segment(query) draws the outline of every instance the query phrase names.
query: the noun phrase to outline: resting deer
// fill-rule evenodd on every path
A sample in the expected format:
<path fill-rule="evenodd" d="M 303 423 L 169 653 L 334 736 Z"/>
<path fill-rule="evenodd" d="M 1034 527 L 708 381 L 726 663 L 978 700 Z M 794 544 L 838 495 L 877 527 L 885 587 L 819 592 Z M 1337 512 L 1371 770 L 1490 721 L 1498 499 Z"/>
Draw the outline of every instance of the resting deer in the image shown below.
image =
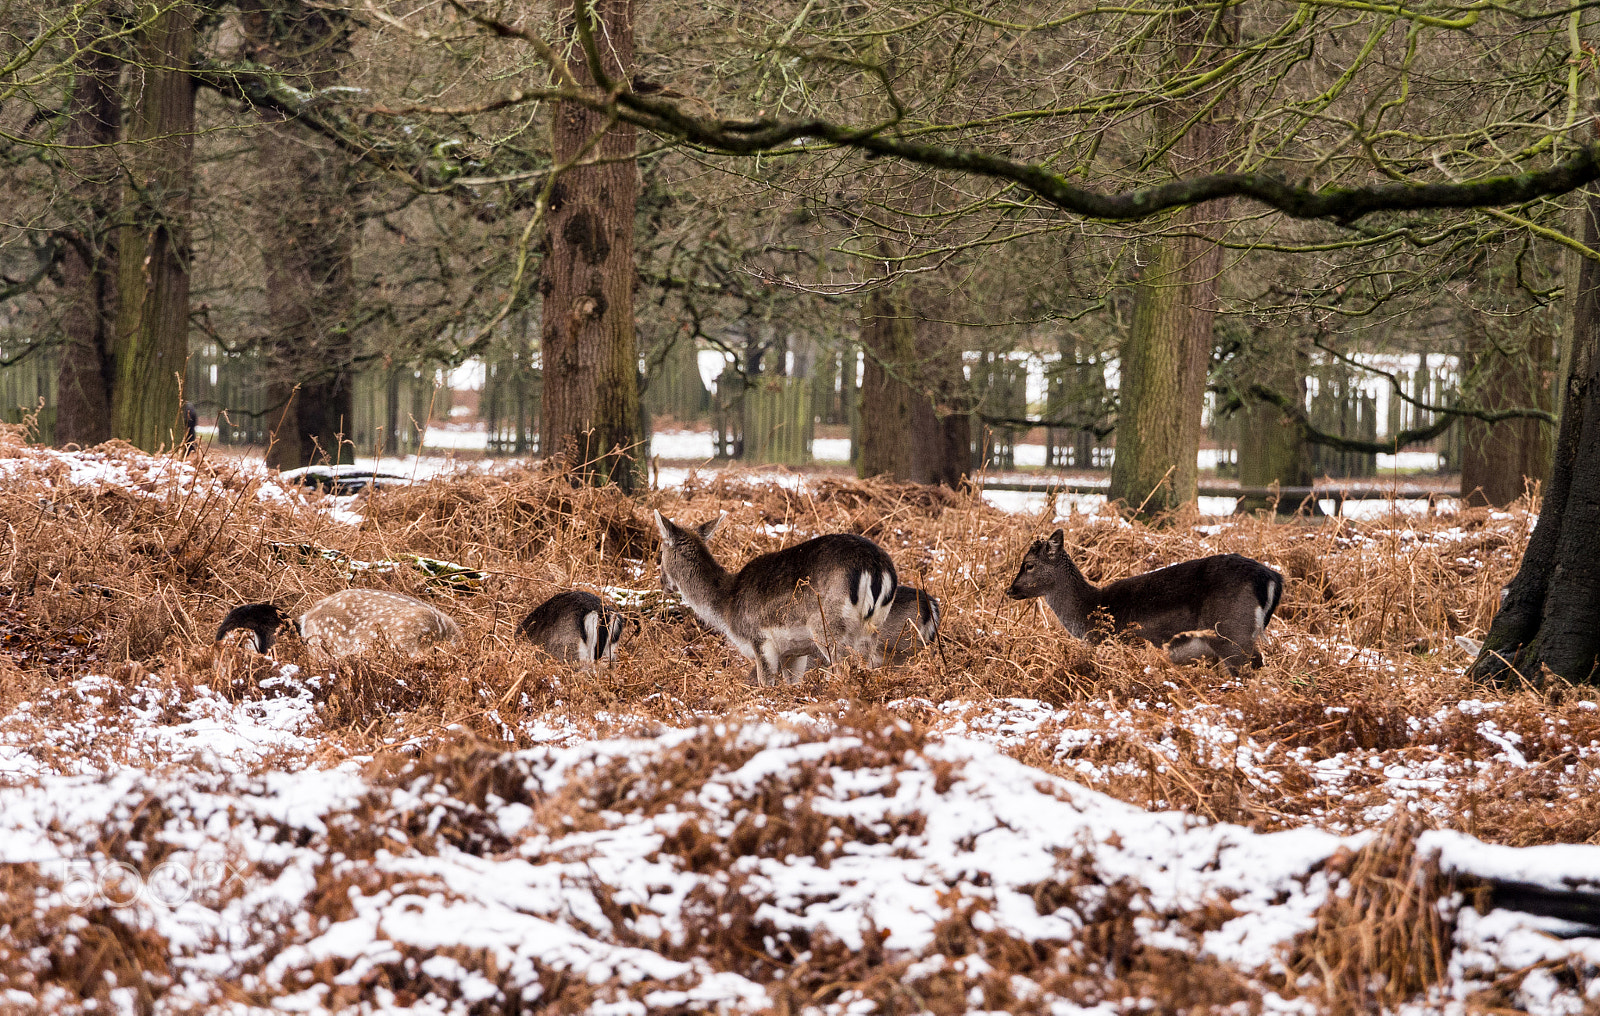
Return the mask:
<path fill-rule="evenodd" d="M 458 624 L 440 610 L 411 596 L 380 590 L 348 589 L 322 599 L 294 620 L 299 634 L 312 646 L 332 656 L 350 655 L 374 645 L 386 644 L 406 652 L 415 652 L 428 645 L 453 641 L 461 635 Z M 256 651 L 266 653 L 274 645 L 279 629 L 292 620 L 272 603 L 251 603 L 232 609 L 219 627 L 215 640 L 220 641 L 232 630 L 243 629 L 251 633 Z"/>
<path fill-rule="evenodd" d="M 532 642 L 553 657 L 564 662 L 592 663 L 601 660 L 614 661 L 616 649 L 623 635 L 624 619 L 618 611 L 607 608 L 596 595 L 580 591 L 565 591 L 553 596 L 527 614 L 518 626 L 517 635 Z"/>
<path fill-rule="evenodd" d="M 701 620 L 724 635 L 741 654 L 755 662 L 755 677 L 760 684 L 772 684 L 779 673 L 798 681 L 814 654 L 832 662 L 838 649 L 849 648 L 866 657 L 872 666 L 881 665 L 884 653 L 875 629 L 886 619 L 899 581 L 892 561 L 881 548 L 861 535 L 830 534 L 754 558 L 734 575 L 717 563 L 706 545 L 722 518 L 691 528 L 679 527 L 657 511 L 655 517 L 661 538 L 663 589 L 678 593 Z"/>
<path fill-rule="evenodd" d="M 1049 539 L 1036 541 L 1029 549 L 1007 595 L 1016 600 L 1042 596 L 1065 628 L 1078 638 L 1087 635 L 1091 615 L 1099 609 L 1109 613 L 1114 631 L 1133 633 L 1165 649 L 1172 660 L 1179 663 L 1209 657 L 1221 659 L 1233 673 L 1245 660 L 1258 667 L 1264 663 L 1256 645 L 1277 606 L 1283 589 L 1283 575 L 1263 564 L 1236 554 L 1217 555 L 1181 563 L 1097 587 L 1087 581 L 1065 552 L 1063 531 L 1058 529 Z"/>

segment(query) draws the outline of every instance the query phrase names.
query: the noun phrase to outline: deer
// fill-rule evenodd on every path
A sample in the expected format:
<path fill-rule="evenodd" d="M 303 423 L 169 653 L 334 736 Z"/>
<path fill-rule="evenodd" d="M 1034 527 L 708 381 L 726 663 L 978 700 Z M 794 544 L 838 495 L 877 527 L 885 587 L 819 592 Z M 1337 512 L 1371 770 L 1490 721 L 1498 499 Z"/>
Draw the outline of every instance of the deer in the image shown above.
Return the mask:
<path fill-rule="evenodd" d="M 1075 637 L 1086 637 L 1096 611 L 1108 613 L 1113 631 L 1132 633 L 1164 649 L 1175 664 L 1212 657 L 1221 660 L 1232 674 L 1246 661 L 1259 668 L 1265 663 L 1256 645 L 1278 606 L 1283 589 L 1283 575 L 1264 564 L 1237 554 L 1213 555 L 1097 586 L 1087 581 L 1065 551 L 1063 530 L 1057 529 L 1050 538 L 1032 543 L 1006 595 L 1016 600 L 1042 596 L 1062 625 Z"/>
<path fill-rule="evenodd" d="M 932 644 L 937 638 L 941 615 L 939 601 L 929 594 L 914 587 L 898 585 L 887 616 L 879 628 L 879 636 L 885 662 L 898 667 L 908 662 L 918 649 Z"/>
<path fill-rule="evenodd" d="M 245 604 L 231 610 L 217 630 L 215 641 L 221 642 L 231 631 L 243 629 L 249 633 L 248 643 L 259 653 L 270 652 L 282 627 L 293 621 L 299 634 L 310 646 L 335 657 L 356 653 L 374 645 L 386 644 L 412 654 L 429 645 L 454 641 L 462 635 L 454 619 L 428 603 L 400 593 L 368 589 L 348 589 L 319 600 L 297 618 L 292 619 L 274 604 L 266 602 Z"/>
<path fill-rule="evenodd" d="M 609 608 L 594 594 L 581 591 L 565 591 L 552 596 L 525 616 L 516 629 L 517 636 L 532 642 L 554 658 L 563 662 L 596 663 L 601 660 L 614 661 L 617 647 L 624 635 L 624 617 L 617 611 Z"/>
<path fill-rule="evenodd" d="M 933 643 L 937 638 L 940 619 L 940 607 L 937 599 L 920 589 L 899 584 L 885 620 L 878 627 L 878 642 L 886 665 L 901 666 L 909 662 L 918 650 Z M 815 658 L 808 663 L 809 668 L 820 669 L 821 664 Z"/>
<path fill-rule="evenodd" d="M 876 630 L 888 617 L 899 582 L 890 555 L 869 539 L 854 534 L 829 534 L 753 558 L 735 575 L 718 563 L 706 545 L 724 516 L 695 527 L 680 527 L 657 511 L 655 517 L 661 541 L 661 578 L 664 591 L 678 594 L 702 622 L 722 634 L 742 656 L 754 661 L 754 678 L 761 685 L 773 684 L 781 673 L 791 682 L 801 679 L 813 655 L 833 663 L 840 649 L 854 650 L 875 667 L 882 665 L 884 652 Z"/>

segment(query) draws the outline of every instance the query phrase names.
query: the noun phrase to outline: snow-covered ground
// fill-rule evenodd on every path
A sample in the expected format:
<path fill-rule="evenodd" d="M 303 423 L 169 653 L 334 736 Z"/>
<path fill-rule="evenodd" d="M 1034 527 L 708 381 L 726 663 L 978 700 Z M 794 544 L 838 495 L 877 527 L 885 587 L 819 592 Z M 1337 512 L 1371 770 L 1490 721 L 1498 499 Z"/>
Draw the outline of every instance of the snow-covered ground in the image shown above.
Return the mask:
<path fill-rule="evenodd" d="M 294 747 L 248 720 L 168 763 L 74 776 L 9 774 L 0 785 L 0 860 L 29 891 L 30 932 L 71 956 L 71 938 L 107 922 L 138 932 L 163 961 L 138 984 L 116 983 L 115 1005 L 152 991 L 162 1013 L 226 1006 L 235 991 L 284 1011 L 464 1012 L 534 1005 L 600 1014 L 684 1011 L 769 1012 L 790 969 L 869 950 L 917 995 L 956 986 L 975 1004 L 998 987 L 1051 1013 L 1141 1011 L 1109 964 L 1094 963 L 1093 941 L 1119 927 L 1118 948 L 1163 955 L 1169 968 L 1225 970 L 1247 1011 L 1317 1013 L 1317 995 L 1285 972 L 1297 939 L 1313 930 L 1367 835 L 1339 837 L 1308 827 L 1267 835 L 1174 812 L 1147 812 L 1021 764 L 984 741 L 952 734 L 925 740 L 899 721 L 870 729 L 797 717 L 793 723 L 733 723 L 491 756 L 424 758 L 401 770 L 363 770 L 357 760 L 319 769 L 289 755 L 267 770 L 253 766 L 263 748 Z M 1457 894 L 1438 903 L 1453 927 L 1447 974 L 1415 1012 L 1463 1012 L 1475 994 L 1508 981 L 1517 1007 L 1541 1014 L 1577 1013 L 1600 998 L 1600 937 L 1553 938 L 1571 925 L 1506 909 L 1478 913 Z M 1511 879 L 1557 890 L 1600 886 L 1600 846 L 1493 848 L 1457 832 L 1419 838 L 1446 873 Z M 10 963 L 2 995 L 11 1011 L 57 1011 L 74 1001 L 44 955 Z M 832 1014 L 876 1011 L 867 992 L 845 990 L 810 1011 Z M 1160 984 L 1146 984 L 1144 1003 L 1164 1008 Z M 141 820 L 157 801 L 159 822 Z"/>
<path fill-rule="evenodd" d="M 420 481 L 461 471 L 479 471 L 495 468 L 491 462 L 425 453 L 401 457 L 356 456 L 355 466 Z M 710 433 L 693 431 L 663 431 L 652 435 L 651 457 L 667 461 L 703 461 L 709 469 L 713 457 Z M 1376 518 L 1392 513 L 1425 513 L 1430 509 L 1426 500 L 1369 500 L 1344 502 L 1343 516 L 1353 518 Z M 429 428 L 424 448 L 439 451 L 482 450 L 486 444 L 482 429 L 442 428 Z M 990 503 L 1005 511 L 1039 513 L 1050 499 L 1045 493 L 986 490 L 983 497 Z M 1105 504 L 1104 496 L 1091 493 L 1069 493 L 1055 496 L 1055 518 L 1065 517 L 1072 512 L 1092 514 Z M 1435 453 L 1401 453 L 1398 457 L 1379 455 L 1379 469 L 1416 469 L 1438 468 Z M 849 439 L 816 439 L 813 454 L 819 465 L 849 462 Z M 1202 515 L 1224 516 L 1233 513 L 1237 498 L 1208 496 L 1197 500 Z M 662 466 L 655 480 L 662 489 L 680 486 L 697 467 Z M 1017 466 L 1044 466 L 1043 445 L 1018 445 Z M 786 471 L 769 472 L 770 481 L 795 488 L 806 482 L 801 475 Z M 1048 482 L 1047 478 L 1026 474 L 996 474 L 989 479 L 1029 483 Z M 1217 454 L 1213 449 L 1200 451 L 1200 468 L 1214 468 Z M 1453 499 L 1439 499 L 1434 510 L 1454 511 Z M 1331 498 L 1319 502 L 1324 511 L 1332 515 L 1338 506 Z M 514 464 L 517 460 L 496 460 Z"/>
<path fill-rule="evenodd" d="M 1352 889 L 1352 857 L 1375 839 L 1361 829 L 1408 813 L 1444 824 L 1438 808 L 1469 808 L 1513 775 L 1556 782 L 1574 798 L 1600 790 L 1600 740 L 1533 761 L 1501 703 L 1467 700 L 1402 722 L 1439 743 L 1468 731 L 1483 747 L 1465 760 L 1430 748 L 1354 748 L 1317 759 L 1204 703 L 1173 705 L 1157 727 L 1133 714 L 1161 709 L 1106 697 L 1053 706 L 1029 699 L 900 700 L 865 716 L 839 709 L 712 717 L 679 727 L 639 721 L 630 735 L 598 734 L 570 718 L 541 721 L 542 748 L 511 753 L 435 742 L 394 744 L 395 758 L 354 757 L 323 737 L 317 695 L 331 675 L 258 661 L 265 673 L 245 696 L 125 665 L 69 675 L 0 717 L 0 1012 L 500 1012 L 519 1008 L 615 1015 L 693 1012 L 1021 1011 L 1104 1016 L 1184 1009 L 1306 1014 L 1326 1011 L 1314 956 L 1297 952 Z M 1600 1008 L 1600 941 L 1592 929 L 1489 904 L 1473 880 L 1496 879 L 1561 892 L 1600 892 L 1600 845 L 1513 848 L 1437 830 L 1415 837 L 1415 852 L 1464 885 L 1424 904 L 1443 921 L 1439 976 L 1404 1012 L 1463 1014 L 1487 1007 L 1561 1016 Z M 39 491 L 86 486 L 148 505 L 234 495 L 310 513 L 348 511 L 351 502 L 284 487 L 254 468 L 215 476 L 184 462 L 119 453 L 31 450 L 0 456 L 0 485 L 27 483 L 27 510 L 51 509 Z M 1327 810 L 1284 815 L 1283 831 L 1264 833 L 1178 811 L 1139 808 L 1089 788 L 1110 779 L 1154 780 L 1183 753 L 1204 754 L 1213 770 L 1258 789 L 1308 778 Z M 1453 547 L 1486 535 L 1442 526 L 1423 534 L 1393 527 L 1341 537 L 1392 554 L 1417 543 Z M 1330 654 L 1354 666 L 1395 667 L 1373 651 L 1305 633 L 1282 652 Z M 1090 761 L 1084 749 L 1111 741 L 1128 744 L 1130 761 Z M 689 470 L 662 470 L 662 484 L 686 482 Z M 802 484 L 802 475 L 772 470 L 773 483 Z M 1500 513 L 1495 525 L 1526 525 L 1530 517 Z M 1027 750 L 1054 774 L 1017 760 Z M 1353 798 L 1363 825 L 1345 825 Z"/>
<path fill-rule="evenodd" d="M 651 454 L 669 460 L 709 460 L 713 454 L 710 433 L 686 431 L 664 431 L 652 435 Z M 1402 452 L 1398 454 L 1379 453 L 1377 463 L 1379 470 L 1431 471 L 1439 468 L 1439 456 L 1432 452 Z M 813 443 L 813 460 L 822 463 L 849 462 L 850 442 L 848 438 L 816 438 Z M 1023 443 L 1015 446 L 1015 464 L 1023 468 L 1043 468 L 1046 464 L 1046 450 L 1044 445 Z M 1200 469 L 1216 469 L 1220 456 L 1218 449 L 1202 449 L 1197 457 Z M 435 441 L 436 430 L 430 430 L 426 445 L 434 447 L 469 447 L 469 445 L 444 443 L 460 440 L 457 434 L 442 435 Z"/>
<path fill-rule="evenodd" d="M 1343 503 L 1342 514 L 1346 518 L 1365 519 L 1379 518 L 1393 513 L 1408 514 L 1427 514 L 1430 510 L 1429 502 L 1421 499 L 1373 499 L 1347 500 Z M 1005 511 L 1035 513 L 1044 512 L 1051 499 L 1048 494 L 1022 491 L 984 490 L 984 497 L 987 502 Z M 1054 519 L 1063 519 L 1075 512 L 1079 514 L 1095 514 L 1106 504 L 1106 496 L 1092 493 L 1063 493 L 1055 496 Z M 1199 496 L 1197 502 L 1200 515 L 1223 516 L 1232 514 L 1238 502 L 1236 497 Z M 1439 498 L 1432 511 L 1448 513 L 1456 509 L 1455 498 Z M 1320 499 L 1319 506 L 1330 516 L 1341 509 L 1333 499 Z"/>

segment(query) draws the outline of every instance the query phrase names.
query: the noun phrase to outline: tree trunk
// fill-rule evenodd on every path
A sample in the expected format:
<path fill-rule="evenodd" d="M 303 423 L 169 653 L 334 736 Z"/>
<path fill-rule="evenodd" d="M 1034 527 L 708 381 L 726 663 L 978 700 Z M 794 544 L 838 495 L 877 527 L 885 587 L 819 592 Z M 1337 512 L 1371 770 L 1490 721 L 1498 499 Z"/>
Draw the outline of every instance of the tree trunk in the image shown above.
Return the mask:
<path fill-rule="evenodd" d="M 1223 233 L 1231 201 L 1220 200 L 1180 212 L 1172 219 L 1175 234 L 1157 240 L 1136 287 L 1133 321 L 1122 351 L 1115 453 L 1108 499 L 1122 502 L 1142 516 L 1149 518 L 1197 498 L 1199 438 L 1224 251 L 1212 241 Z M 1227 114 L 1222 105 L 1194 123 L 1188 121 L 1196 107 L 1192 100 L 1157 108 L 1157 137 L 1164 140 L 1172 129 L 1184 132 L 1171 145 L 1169 156 L 1175 176 L 1189 176 L 1225 156 L 1227 136 L 1217 119 Z M 1175 42 L 1168 66 L 1193 70 L 1213 60 L 1219 40 L 1232 34 L 1237 15 L 1218 17 L 1206 11 L 1175 12 L 1170 30 Z"/>
<path fill-rule="evenodd" d="M 1468 505 L 1504 507 L 1524 495 L 1530 481 L 1542 479 L 1549 465 L 1549 437 L 1542 422 L 1534 419 L 1508 420 L 1490 424 L 1468 418 L 1462 421 L 1462 472 L 1460 492 Z M 1529 363 L 1517 364 L 1493 348 L 1481 355 L 1488 358 L 1487 377 L 1476 394 L 1476 401 L 1488 410 L 1518 406 L 1549 406 L 1549 393 L 1541 390 L 1536 379 L 1547 364 L 1538 361 L 1534 350 L 1529 350 Z"/>
<path fill-rule="evenodd" d="M 62 316 L 63 347 L 58 375 L 55 440 L 59 444 L 95 445 L 110 438 L 113 380 L 112 341 L 116 316 L 116 249 L 111 230 L 118 197 L 117 168 L 110 154 L 121 124 L 121 99 L 116 87 L 119 60 L 87 45 L 80 50 L 66 136 L 70 160 L 79 184 L 74 188 L 75 220 L 61 267 L 66 303 Z"/>
<path fill-rule="evenodd" d="M 1582 258 L 1573 274 L 1573 293 L 1561 379 L 1562 407 L 1559 430 L 1539 518 L 1518 573 L 1511 582 L 1471 673 L 1476 677 L 1506 683 L 1516 675 L 1538 682 L 1544 669 L 1572 682 L 1600 683 L 1600 517 L 1600 262 Z M 1583 208 L 1582 241 L 1592 249 L 1600 245 L 1600 193 L 1591 192 Z"/>
<path fill-rule="evenodd" d="M 865 304 L 860 341 L 866 353 L 860 395 L 860 446 L 857 469 L 861 478 L 882 475 L 905 481 L 912 475 L 914 391 L 906 378 L 915 361 L 916 327 L 908 308 L 904 290 L 892 286 L 871 291 Z"/>
<path fill-rule="evenodd" d="M 188 72 L 194 54 L 196 8 L 189 3 L 172 3 L 138 36 L 131 92 L 138 97 L 127 124 L 126 179 L 122 204 L 123 224 L 119 241 L 118 300 L 114 351 L 115 377 L 111 409 L 113 434 L 147 450 L 178 447 L 185 433 L 179 394 L 187 357 L 189 305 L 189 217 L 192 201 L 194 108 L 194 84 Z"/>
<path fill-rule="evenodd" d="M 920 483 L 959 486 L 971 468 L 971 414 L 964 408 L 969 396 L 963 371 L 961 347 L 954 329 L 939 311 L 942 302 L 936 294 L 919 288 L 893 286 L 873 292 L 866 303 L 861 341 L 868 354 L 860 399 L 862 444 L 857 473 L 864 477 L 878 475 Z"/>
<path fill-rule="evenodd" d="M 1239 480 L 1242 487 L 1309 486 L 1313 483 L 1311 453 L 1302 428 L 1275 405 L 1260 399 L 1248 402 L 1240 415 L 1239 456 Z M 1254 380 L 1298 400 L 1302 407 L 1306 403 L 1308 358 L 1302 350 L 1281 347 L 1262 349 L 1255 363 L 1247 366 Z M 1236 515 L 1276 508 L 1277 514 L 1292 515 L 1301 510 L 1301 497 L 1277 497 L 1243 496 L 1235 507 Z M 1313 498 L 1306 506 L 1311 515 L 1323 514 Z"/>
<path fill-rule="evenodd" d="M 910 426 L 913 444 L 910 478 L 915 482 L 958 488 L 971 471 L 972 415 L 967 411 L 971 392 L 964 376 L 962 346 L 955 327 L 949 322 L 948 301 L 932 291 L 912 289 L 920 385 L 914 396 Z"/>
<path fill-rule="evenodd" d="M 644 453 L 639 425 L 638 366 L 633 308 L 634 257 L 633 224 L 638 187 L 634 128 L 622 123 L 607 126 L 602 115 L 565 102 L 555 109 L 554 158 L 558 163 L 573 160 L 596 135 L 601 136 L 591 155 L 608 162 L 569 169 L 556 183 L 551 194 L 541 284 L 543 302 L 541 344 L 544 384 L 541 442 L 551 456 L 561 456 L 567 466 L 589 483 L 614 482 L 629 491 L 640 481 Z M 594 5 L 597 39 L 607 75 L 626 82 L 633 63 L 633 0 L 598 0 Z M 573 75 L 585 83 L 593 80 L 581 56 L 572 62 Z"/>
<path fill-rule="evenodd" d="M 1136 288 L 1133 319 L 1122 350 L 1115 452 L 1108 499 L 1122 502 L 1142 517 L 1151 517 L 1195 500 L 1197 495 L 1199 438 L 1206 377 L 1212 349 L 1211 335 L 1223 250 L 1202 236 L 1167 237 L 1156 242 Z M 1178 224 L 1203 234 L 1212 231 L 1210 224 L 1197 222 L 1193 210 L 1181 213 Z M 1206 209 L 1208 215 L 1226 214 L 1216 201 Z"/>
<path fill-rule="evenodd" d="M 269 405 L 275 406 L 267 464 L 279 468 L 294 468 L 320 461 L 349 462 L 355 450 L 352 441 L 354 343 L 351 320 L 357 306 L 353 282 L 353 250 L 357 226 L 348 157 L 298 131 L 283 115 L 263 114 L 267 125 L 256 148 L 256 158 L 269 191 L 257 204 L 255 220 L 265 248 Z M 253 56 L 283 74 L 286 82 L 305 91 L 337 85 L 341 66 L 348 55 L 348 23 L 339 12 L 281 0 L 252 0 L 241 5 L 241 21 Z"/>

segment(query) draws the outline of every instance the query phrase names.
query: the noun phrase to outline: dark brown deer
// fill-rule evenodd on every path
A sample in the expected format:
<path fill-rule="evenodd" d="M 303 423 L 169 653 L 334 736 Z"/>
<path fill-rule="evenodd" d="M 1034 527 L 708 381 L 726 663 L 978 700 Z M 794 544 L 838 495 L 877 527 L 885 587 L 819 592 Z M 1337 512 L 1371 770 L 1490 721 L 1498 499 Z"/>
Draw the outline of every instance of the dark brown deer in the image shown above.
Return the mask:
<path fill-rule="evenodd" d="M 600 660 L 614 661 L 617 647 L 624 633 L 624 618 L 617 610 L 607 608 L 596 595 L 581 591 L 565 591 L 553 596 L 527 614 L 518 626 L 517 635 L 534 643 L 553 657 L 564 662 L 594 663 Z"/>
<path fill-rule="evenodd" d="M 1065 551 L 1063 531 L 1058 529 L 1049 539 L 1036 541 L 1029 549 L 1007 595 L 1015 599 L 1043 597 L 1063 626 L 1076 637 L 1086 636 L 1096 610 L 1109 614 L 1113 631 L 1133 633 L 1165 649 L 1174 663 L 1216 657 L 1235 673 L 1245 661 L 1259 667 L 1264 663 L 1256 645 L 1273 614 L 1283 591 L 1283 575 L 1262 563 L 1236 554 L 1217 555 L 1181 563 L 1097 587 L 1087 581 Z"/>
<path fill-rule="evenodd" d="M 941 615 L 938 600 L 922 590 L 901 584 L 897 589 L 886 618 L 879 628 L 879 638 L 886 662 L 897 666 L 905 664 L 921 648 L 932 644 L 937 637 Z"/>

